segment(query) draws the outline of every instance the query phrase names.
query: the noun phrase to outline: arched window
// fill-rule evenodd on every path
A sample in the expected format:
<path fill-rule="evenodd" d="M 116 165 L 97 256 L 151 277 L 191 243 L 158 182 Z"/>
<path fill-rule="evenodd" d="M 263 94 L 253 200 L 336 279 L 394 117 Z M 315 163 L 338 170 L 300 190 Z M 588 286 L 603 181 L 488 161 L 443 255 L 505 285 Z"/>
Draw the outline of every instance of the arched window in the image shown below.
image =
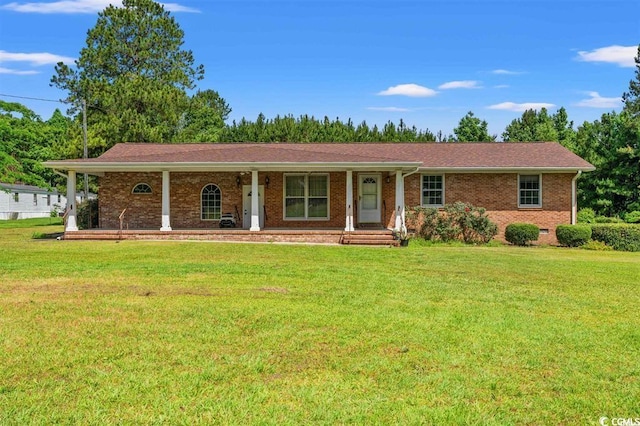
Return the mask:
<path fill-rule="evenodd" d="M 143 183 L 137 183 L 139 184 L 135 185 L 132 191 L 133 194 L 150 194 L 152 193 L 152 189 L 149 184 Z"/>
<path fill-rule="evenodd" d="M 201 198 L 201 220 L 219 220 L 221 215 L 221 192 L 218 186 L 214 184 L 208 184 L 202 189 Z"/>

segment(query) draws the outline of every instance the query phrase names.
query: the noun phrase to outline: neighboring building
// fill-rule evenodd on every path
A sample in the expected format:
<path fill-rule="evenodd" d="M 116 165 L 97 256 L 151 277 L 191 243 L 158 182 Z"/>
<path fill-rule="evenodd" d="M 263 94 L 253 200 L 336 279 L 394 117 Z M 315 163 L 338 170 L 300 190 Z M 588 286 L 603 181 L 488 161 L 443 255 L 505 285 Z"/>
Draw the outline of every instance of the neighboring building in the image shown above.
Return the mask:
<path fill-rule="evenodd" d="M 28 185 L 0 183 L 0 220 L 14 219 L 21 219 L 43 217 L 49 217 L 53 211 L 58 212 L 63 212 L 65 208 L 67 200 L 65 196 L 56 191 Z"/>
<path fill-rule="evenodd" d="M 503 238 L 505 225 L 515 222 L 535 223 L 542 231 L 540 243 L 554 243 L 556 225 L 576 223 L 576 180 L 583 171 L 594 170 L 593 166 L 557 143 L 390 143 L 158 144 L 136 143 L 117 144 L 98 158 L 46 162 L 47 167 L 68 171 L 68 189 L 75 192 L 76 173 L 89 173 L 99 176 L 100 229 L 118 229 L 120 213 L 126 208 L 128 229 L 171 231 L 217 227 L 222 213 L 235 213 L 238 226 L 252 231 L 286 228 L 317 230 L 338 228 L 350 232 L 365 224 L 399 230 L 404 224 L 405 206 L 421 206 L 441 207 L 446 203 L 462 201 L 486 208 L 490 218 L 499 225 L 499 238 Z M 77 231 L 75 218 L 70 214 L 66 231 Z"/>

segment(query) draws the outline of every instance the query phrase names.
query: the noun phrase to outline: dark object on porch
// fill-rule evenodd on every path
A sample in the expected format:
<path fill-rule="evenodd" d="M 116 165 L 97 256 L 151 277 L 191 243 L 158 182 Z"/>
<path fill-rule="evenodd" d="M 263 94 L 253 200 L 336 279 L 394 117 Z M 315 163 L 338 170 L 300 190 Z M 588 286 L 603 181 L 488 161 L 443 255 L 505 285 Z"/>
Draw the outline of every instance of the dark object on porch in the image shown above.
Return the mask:
<path fill-rule="evenodd" d="M 220 220 L 219 225 L 220 228 L 235 228 L 236 226 L 236 221 L 233 214 L 231 213 L 223 213 Z"/>

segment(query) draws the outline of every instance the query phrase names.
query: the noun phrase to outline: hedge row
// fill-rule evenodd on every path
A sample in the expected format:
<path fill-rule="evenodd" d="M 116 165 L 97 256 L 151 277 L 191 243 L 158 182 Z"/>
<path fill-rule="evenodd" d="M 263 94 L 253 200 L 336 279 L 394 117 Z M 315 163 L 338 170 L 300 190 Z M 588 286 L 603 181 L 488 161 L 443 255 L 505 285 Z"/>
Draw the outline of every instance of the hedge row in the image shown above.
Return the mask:
<path fill-rule="evenodd" d="M 640 251 L 640 226 L 628 224 L 591 224 L 592 234 L 591 239 L 602 242 L 609 246 L 613 247 L 615 250 L 635 252 Z"/>
<path fill-rule="evenodd" d="M 581 225 L 559 225 L 556 229 L 556 238 L 561 245 L 571 247 L 580 247 L 592 241 L 596 241 L 604 244 L 614 249 L 614 250 L 636 252 L 640 251 L 640 226 L 633 224 L 585 224 Z M 524 223 L 514 223 L 508 225 L 505 230 L 505 239 L 512 244 L 517 245 L 528 245 L 532 242 L 537 240 L 539 236 L 539 230 L 536 225 Z"/>

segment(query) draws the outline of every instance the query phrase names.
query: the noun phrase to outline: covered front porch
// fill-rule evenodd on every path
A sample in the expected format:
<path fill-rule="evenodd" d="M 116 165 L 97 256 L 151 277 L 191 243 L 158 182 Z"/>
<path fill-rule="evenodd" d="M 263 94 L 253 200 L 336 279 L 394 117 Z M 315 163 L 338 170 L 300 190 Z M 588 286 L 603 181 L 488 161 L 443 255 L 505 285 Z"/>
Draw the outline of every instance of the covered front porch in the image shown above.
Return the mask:
<path fill-rule="evenodd" d="M 75 202 L 68 205 L 65 232 L 66 239 L 203 239 L 243 241 L 270 241 L 339 243 L 354 240 L 351 234 L 369 239 L 368 233 L 377 233 L 379 238 L 404 227 L 405 178 L 417 170 L 405 167 L 393 170 L 337 170 L 325 168 L 300 172 L 298 168 L 289 171 L 272 169 L 243 171 L 211 170 L 114 171 L 92 172 L 99 176 L 100 185 L 99 202 L 99 230 L 78 230 Z M 75 190 L 77 171 L 68 170 L 68 191 Z M 234 225 L 222 230 L 223 218 L 233 216 Z"/>
<path fill-rule="evenodd" d="M 157 230 L 105 229 L 80 230 L 71 232 L 65 232 L 64 239 L 69 240 L 106 240 L 110 241 L 133 240 L 162 240 L 195 241 L 244 242 L 267 243 L 290 243 L 323 244 L 370 245 L 396 246 L 400 243 L 395 239 L 391 230 L 379 228 L 364 228 L 351 231 L 346 231 L 342 229 L 265 229 L 258 231 L 253 231 L 242 229 L 187 229 L 164 231 Z"/>

